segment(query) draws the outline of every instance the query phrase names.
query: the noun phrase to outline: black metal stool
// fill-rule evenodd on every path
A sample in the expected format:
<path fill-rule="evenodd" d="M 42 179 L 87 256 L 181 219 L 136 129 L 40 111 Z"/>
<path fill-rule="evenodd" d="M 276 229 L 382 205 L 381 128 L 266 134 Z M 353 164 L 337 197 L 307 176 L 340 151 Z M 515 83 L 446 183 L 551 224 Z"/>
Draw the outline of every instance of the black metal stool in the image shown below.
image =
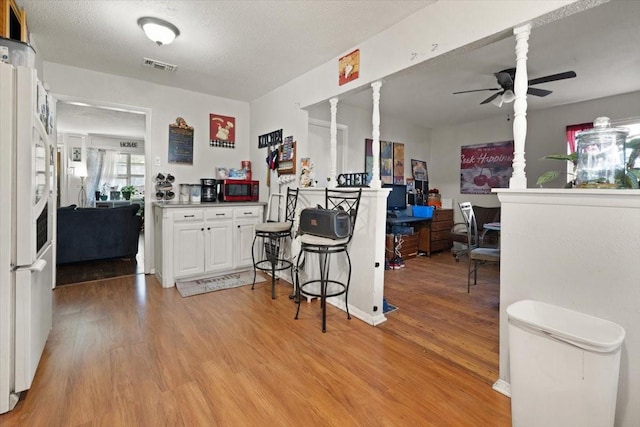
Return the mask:
<path fill-rule="evenodd" d="M 296 297 L 297 307 L 295 319 L 298 319 L 302 297 L 319 297 L 322 310 L 322 332 L 326 332 L 326 299 L 344 294 L 347 318 L 350 319 L 348 304 L 348 294 L 351 275 L 351 262 L 348 250 L 348 245 L 353 235 L 361 196 L 362 189 L 352 190 L 339 190 L 325 189 L 325 208 L 342 210 L 348 213 L 351 225 L 348 237 L 341 239 L 332 239 L 309 234 L 301 234 L 300 239 L 301 246 L 296 265 Z M 303 283 L 299 282 L 299 270 L 301 266 L 301 260 L 306 253 L 318 254 L 320 279 L 307 280 Z M 348 270 L 346 283 L 331 279 L 329 275 L 331 254 L 346 253 Z"/>
<path fill-rule="evenodd" d="M 270 272 L 271 276 L 271 287 L 272 299 L 275 299 L 275 291 L 276 271 L 291 269 L 291 276 L 293 282 L 293 261 L 284 258 L 285 245 L 284 244 L 286 238 L 291 238 L 291 234 L 297 201 L 298 193 L 298 189 L 293 189 L 287 188 L 287 194 L 272 194 L 267 208 L 267 222 L 255 225 L 255 234 L 252 246 L 252 256 L 254 271 L 254 277 L 252 287 L 254 289 L 257 274 L 257 270 Z M 263 256 L 260 260 L 256 261 L 255 254 L 255 246 L 258 238 L 261 238 L 261 248 L 263 251 Z M 277 199 L 276 206 L 276 211 L 277 215 L 275 219 L 270 218 L 274 199 Z M 282 214 L 281 203 L 284 199 L 285 204 L 284 209 L 284 219 L 280 218 Z"/>

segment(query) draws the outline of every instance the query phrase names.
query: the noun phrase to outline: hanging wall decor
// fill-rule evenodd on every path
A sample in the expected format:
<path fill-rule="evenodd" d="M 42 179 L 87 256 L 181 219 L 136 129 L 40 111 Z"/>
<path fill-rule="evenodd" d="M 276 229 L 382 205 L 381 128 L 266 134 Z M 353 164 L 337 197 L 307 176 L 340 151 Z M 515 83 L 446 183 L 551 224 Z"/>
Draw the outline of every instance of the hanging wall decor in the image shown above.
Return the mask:
<path fill-rule="evenodd" d="M 404 143 L 393 143 L 393 184 L 405 184 L 404 171 Z"/>
<path fill-rule="evenodd" d="M 218 115 L 214 114 L 210 114 L 210 147 L 235 148 L 235 118 L 233 117 Z"/>
<path fill-rule="evenodd" d="M 359 76 L 359 66 L 360 54 L 359 49 L 357 49 L 344 56 L 339 59 L 339 84 L 340 86 L 358 78 Z"/>
<path fill-rule="evenodd" d="M 168 163 L 193 164 L 193 143 L 194 131 L 193 127 L 187 125 L 186 121 L 181 117 L 177 117 L 176 123 L 169 125 L 169 139 L 168 150 L 169 148 L 168 159 Z"/>
<path fill-rule="evenodd" d="M 393 184 L 393 143 L 386 141 L 380 141 L 380 154 L 379 158 L 380 168 L 380 178 L 383 184 Z M 365 173 L 367 173 L 367 185 L 370 183 L 372 175 L 373 154 L 372 147 L 373 140 L 367 138 L 365 141 Z M 401 151 L 404 153 L 404 146 Z"/>
<path fill-rule="evenodd" d="M 269 133 L 258 136 L 258 148 L 263 148 L 280 144 L 283 142 L 283 133 L 282 129 L 278 129 L 280 130 L 273 131 Z"/>
<path fill-rule="evenodd" d="M 490 194 L 492 188 L 508 188 L 513 169 L 512 165 L 513 159 L 514 145 L 512 140 L 503 142 L 473 145 L 461 146 L 460 194 Z"/>
<path fill-rule="evenodd" d="M 412 172 L 412 176 L 414 180 L 421 181 L 428 181 L 428 172 L 427 165 L 426 161 L 414 159 L 411 159 Z"/>

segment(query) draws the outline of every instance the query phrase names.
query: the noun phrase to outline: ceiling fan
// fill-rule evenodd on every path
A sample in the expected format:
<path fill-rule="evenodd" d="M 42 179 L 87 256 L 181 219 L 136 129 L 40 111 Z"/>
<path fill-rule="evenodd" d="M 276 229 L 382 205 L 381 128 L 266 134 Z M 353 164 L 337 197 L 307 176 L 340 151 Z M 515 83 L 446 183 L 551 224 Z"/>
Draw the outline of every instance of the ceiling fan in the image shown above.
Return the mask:
<path fill-rule="evenodd" d="M 482 104 L 492 103 L 500 107 L 504 101 L 506 103 L 512 102 L 515 98 L 513 88 L 515 77 L 515 68 L 506 69 L 494 74 L 500 87 L 496 88 L 479 89 L 455 92 L 452 94 L 458 94 L 483 91 L 499 91 L 480 103 Z M 527 94 L 542 97 L 544 97 L 552 93 L 552 91 L 530 87 L 534 85 L 560 80 L 572 78 L 577 76 L 573 70 L 529 80 L 528 85 Z"/>

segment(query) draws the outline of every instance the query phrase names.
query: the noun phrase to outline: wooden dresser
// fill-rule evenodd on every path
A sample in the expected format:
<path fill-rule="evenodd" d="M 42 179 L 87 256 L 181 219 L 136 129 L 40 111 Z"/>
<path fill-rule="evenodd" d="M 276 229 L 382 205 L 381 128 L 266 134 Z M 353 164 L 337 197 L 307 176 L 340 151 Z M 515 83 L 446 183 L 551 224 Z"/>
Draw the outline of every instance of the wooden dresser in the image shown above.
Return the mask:
<path fill-rule="evenodd" d="M 427 256 L 431 256 L 431 252 L 441 251 L 450 249 L 452 245 L 449 235 L 454 223 L 453 209 L 436 209 L 434 212 L 432 222 L 418 223 L 414 226 L 416 231 L 419 235 L 418 242 L 418 251 L 425 252 Z"/>

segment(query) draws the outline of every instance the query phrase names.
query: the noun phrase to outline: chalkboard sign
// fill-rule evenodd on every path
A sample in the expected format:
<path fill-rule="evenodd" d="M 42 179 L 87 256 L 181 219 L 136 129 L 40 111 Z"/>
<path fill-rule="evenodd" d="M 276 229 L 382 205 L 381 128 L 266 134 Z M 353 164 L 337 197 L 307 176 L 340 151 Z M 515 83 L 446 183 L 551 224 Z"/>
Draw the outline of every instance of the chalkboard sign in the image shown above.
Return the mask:
<path fill-rule="evenodd" d="M 193 164 L 193 139 L 194 131 L 193 127 L 187 125 L 185 120 L 180 117 L 178 117 L 175 124 L 169 125 L 169 145 L 168 162 L 170 163 Z"/>

